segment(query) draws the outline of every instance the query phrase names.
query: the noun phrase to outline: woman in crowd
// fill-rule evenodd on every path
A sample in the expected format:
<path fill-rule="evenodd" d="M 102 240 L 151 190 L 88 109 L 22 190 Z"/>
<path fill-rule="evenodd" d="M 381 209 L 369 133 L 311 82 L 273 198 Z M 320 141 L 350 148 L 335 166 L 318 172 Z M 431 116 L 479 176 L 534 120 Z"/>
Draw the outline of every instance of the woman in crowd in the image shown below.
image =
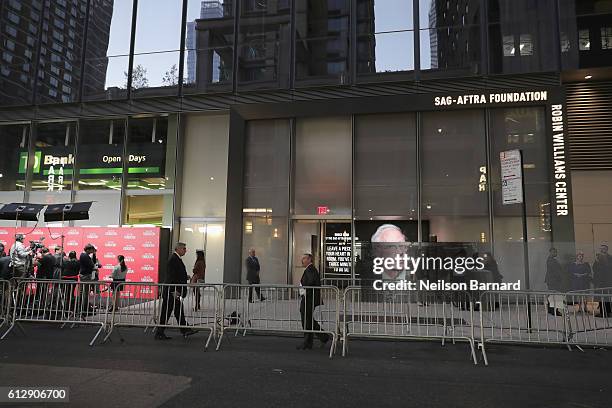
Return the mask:
<path fill-rule="evenodd" d="M 578 251 L 576 255 L 576 260 L 568 265 L 568 270 L 570 281 L 570 286 L 572 291 L 589 289 L 590 287 L 592 276 L 591 272 L 591 268 L 588 262 L 584 262 L 584 252 Z"/>
<path fill-rule="evenodd" d="M 113 293 L 113 304 L 108 311 L 112 311 L 119 308 L 119 303 L 121 295 L 121 288 L 120 284 L 126 281 L 126 277 L 128 269 L 125 263 L 125 259 L 123 255 L 118 255 L 117 259 L 119 263 L 114 267 L 112 274 L 112 282 L 111 286 Z"/>
<path fill-rule="evenodd" d="M 196 260 L 193 269 L 193 274 L 191 278 L 191 283 L 196 284 L 200 282 L 203 283 L 205 278 L 206 263 L 203 250 L 196 250 Z M 198 311 L 200 308 L 201 295 L 200 288 L 194 287 L 193 289 L 195 297 L 195 304 L 194 311 Z"/>

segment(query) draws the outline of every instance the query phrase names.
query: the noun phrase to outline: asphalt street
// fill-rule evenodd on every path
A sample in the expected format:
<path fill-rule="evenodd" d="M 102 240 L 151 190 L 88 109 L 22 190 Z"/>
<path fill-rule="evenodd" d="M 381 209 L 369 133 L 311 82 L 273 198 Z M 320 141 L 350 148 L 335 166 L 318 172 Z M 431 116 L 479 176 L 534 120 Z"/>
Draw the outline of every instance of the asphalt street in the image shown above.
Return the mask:
<path fill-rule="evenodd" d="M 172 340 L 160 342 L 138 329 L 123 329 L 124 343 L 116 335 L 110 343 L 89 347 L 88 343 L 95 331 L 91 328 L 60 328 L 56 326 L 25 325 L 26 335 L 16 332 L 0 343 L 0 386 L 70 386 L 70 406 L 79 407 L 410 407 L 480 408 L 524 407 L 553 408 L 608 408 L 612 406 L 612 351 L 587 349 L 583 352 L 554 347 L 493 346 L 489 348 L 489 366 L 473 365 L 466 344 L 448 344 L 444 347 L 434 342 L 351 341 L 350 354 L 344 358 L 339 355 L 330 360 L 325 349 L 295 350 L 300 338 L 247 335 L 228 339 L 219 351 L 204 351 L 205 334 L 199 333 L 186 341 L 169 329 Z M 41 405 L 20 403 L 10 405 L 16 407 Z M 67 406 L 56 403 L 47 406 Z"/>

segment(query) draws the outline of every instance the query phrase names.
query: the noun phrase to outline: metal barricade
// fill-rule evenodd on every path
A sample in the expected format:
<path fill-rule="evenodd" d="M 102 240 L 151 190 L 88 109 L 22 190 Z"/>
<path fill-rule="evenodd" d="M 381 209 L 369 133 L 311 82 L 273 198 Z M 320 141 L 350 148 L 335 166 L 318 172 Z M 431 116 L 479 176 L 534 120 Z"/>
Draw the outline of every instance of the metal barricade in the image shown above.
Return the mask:
<path fill-rule="evenodd" d="M 540 344 L 567 345 L 569 336 L 567 322 L 565 294 L 545 291 L 486 291 L 481 294 L 479 303 L 480 311 L 480 340 L 479 345 L 485 364 L 488 365 L 488 359 L 486 353 L 486 343 Z"/>
<path fill-rule="evenodd" d="M 316 335 L 325 344 L 331 336 L 331 346 L 329 352 L 330 359 L 335 352 L 338 336 L 340 302 L 338 288 L 332 286 L 306 287 L 287 285 L 252 285 L 224 284 L 223 289 L 223 299 L 220 310 L 221 320 L 221 333 L 217 345 L 218 350 L 227 332 L 233 332 L 236 337 L 241 332 L 244 337 L 248 331 L 283 333 L 302 333 L 312 336 Z"/>
<path fill-rule="evenodd" d="M 78 324 L 100 326 L 90 343 L 92 347 L 100 334 L 105 328 L 107 323 L 107 312 L 109 301 L 108 289 L 109 285 L 105 282 L 91 281 L 82 282 L 62 280 L 44 280 L 22 279 L 17 281 L 12 300 L 13 307 L 12 312 L 11 325 L 0 339 L 4 339 L 16 326 L 20 328 L 19 322 L 42 323 L 56 323 L 64 325 L 69 324 L 73 326 Z"/>
<path fill-rule="evenodd" d="M 393 339 L 441 340 L 443 346 L 447 340 L 468 342 L 473 362 L 477 364 L 475 348 L 473 303 L 470 294 L 465 292 L 409 291 L 379 291 L 372 288 L 350 287 L 343 292 L 343 311 L 341 317 L 343 324 L 342 334 L 343 342 L 343 356 L 347 354 L 349 337 Z"/>
<path fill-rule="evenodd" d="M 581 348 L 581 346 L 606 347 L 612 346 L 612 288 L 599 288 L 588 290 L 569 292 L 565 295 L 566 309 L 566 320 L 568 328 L 568 344 Z"/>
<path fill-rule="evenodd" d="M 114 331 L 119 331 L 117 327 L 141 327 L 146 329 L 154 327 L 156 331 L 168 328 L 178 329 L 184 333 L 189 330 L 202 331 L 210 331 L 205 343 L 206 350 L 212 338 L 217 335 L 218 314 L 221 292 L 217 285 L 201 284 L 164 284 L 137 282 L 126 282 L 115 285 L 110 316 L 110 328 L 104 340 L 108 340 Z"/>
<path fill-rule="evenodd" d="M 11 302 L 11 286 L 9 281 L 5 280 L 0 280 L 0 329 L 7 325 L 10 320 L 11 316 L 10 312 Z"/>

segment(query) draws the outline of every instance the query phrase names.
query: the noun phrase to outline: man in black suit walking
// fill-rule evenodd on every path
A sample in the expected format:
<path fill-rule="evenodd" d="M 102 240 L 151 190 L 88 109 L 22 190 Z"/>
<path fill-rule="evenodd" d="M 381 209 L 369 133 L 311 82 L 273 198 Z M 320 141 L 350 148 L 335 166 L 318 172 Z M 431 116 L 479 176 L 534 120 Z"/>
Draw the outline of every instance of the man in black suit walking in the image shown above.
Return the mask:
<path fill-rule="evenodd" d="M 185 319 L 183 307 L 181 299 L 185 297 L 187 293 L 187 286 L 172 286 L 172 284 L 179 285 L 187 284 L 188 278 L 185 266 L 181 258 L 186 252 L 186 244 L 179 242 L 175 246 L 175 251 L 169 258 L 167 266 L 166 278 L 164 283 L 169 284 L 164 286 L 162 290 L 162 305 L 159 325 L 156 330 L 155 337 L 156 340 L 167 340 L 172 338 L 165 335 L 165 325 L 173 311 L 178 324 L 183 327 L 180 330 L 184 337 L 197 333 L 192 329 L 186 328 L 187 324 Z"/>
<path fill-rule="evenodd" d="M 246 260 L 247 278 L 249 285 L 260 284 L 260 265 L 255 253 L 255 249 L 251 248 L 249 251 L 249 255 Z M 255 287 L 256 294 L 259 299 L 263 302 L 266 298 L 261 295 L 259 287 Z M 252 297 L 253 288 L 251 286 L 249 289 L 249 302 L 252 303 L 253 302 Z"/>
<path fill-rule="evenodd" d="M 319 289 L 309 288 L 301 290 L 302 294 L 300 304 L 300 311 L 303 330 L 315 330 L 317 336 L 324 346 L 329 339 L 328 333 L 321 333 L 321 328 L 314 316 L 314 311 L 316 307 L 322 304 L 321 299 L 321 293 Z M 302 265 L 305 269 L 300 282 L 301 286 L 308 287 L 321 287 L 321 282 L 319 272 L 313 264 L 313 256 L 305 253 L 301 260 Z M 313 332 L 306 332 L 304 335 L 304 342 L 296 348 L 301 350 L 312 349 L 313 343 Z"/>

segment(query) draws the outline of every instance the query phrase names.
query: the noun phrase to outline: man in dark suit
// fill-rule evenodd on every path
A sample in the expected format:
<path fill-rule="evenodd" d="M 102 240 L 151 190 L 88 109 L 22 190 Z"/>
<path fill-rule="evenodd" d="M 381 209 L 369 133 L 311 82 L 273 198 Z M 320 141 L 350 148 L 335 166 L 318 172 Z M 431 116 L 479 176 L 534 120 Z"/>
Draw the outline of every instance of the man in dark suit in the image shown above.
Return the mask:
<path fill-rule="evenodd" d="M 260 284 L 260 279 L 259 275 L 260 271 L 260 265 L 258 259 L 255 254 L 255 249 L 251 248 L 249 251 L 249 255 L 246 260 L 247 278 L 249 285 L 256 285 Z M 258 298 L 263 302 L 266 298 L 261 295 L 259 287 L 254 287 Z M 252 303 L 253 302 L 252 297 L 253 288 L 251 286 L 249 289 L 249 302 Z"/>
<path fill-rule="evenodd" d="M 156 340 L 167 340 L 172 338 L 165 335 L 165 325 L 173 311 L 178 324 L 183 327 L 180 330 L 184 337 L 197 333 L 192 329 L 186 328 L 187 324 L 184 314 L 183 306 L 181 301 L 187 294 L 187 287 L 182 285 L 187 284 L 188 278 L 185 266 L 181 258 L 186 252 L 186 244 L 179 242 L 175 245 L 175 250 L 168 260 L 165 284 L 162 289 L 162 305 L 159 325 L 156 330 L 155 337 Z M 172 284 L 177 285 L 181 286 L 173 286 Z"/>
<path fill-rule="evenodd" d="M 321 299 L 321 293 L 319 289 L 309 288 L 301 290 L 302 294 L 300 304 L 300 311 L 303 330 L 311 330 L 315 331 L 317 336 L 324 346 L 329 339 L 328 333 L 321 333 L 321 327 L 314 317 L 314 311 L 316 307 L 322 304 Z M 306 287 L 320 287 L 321 283 L 320 276 L 318 271 L 313 264 L 313 256 L 305 253 L 301 260 L 302 265 L 305 269 L 300 282 L 301 286 Z M 304 335 L 304 342 L 296 348 L 301 350 L 312 349 L 313 343 L 313 332 L 306 332 Z"/>

